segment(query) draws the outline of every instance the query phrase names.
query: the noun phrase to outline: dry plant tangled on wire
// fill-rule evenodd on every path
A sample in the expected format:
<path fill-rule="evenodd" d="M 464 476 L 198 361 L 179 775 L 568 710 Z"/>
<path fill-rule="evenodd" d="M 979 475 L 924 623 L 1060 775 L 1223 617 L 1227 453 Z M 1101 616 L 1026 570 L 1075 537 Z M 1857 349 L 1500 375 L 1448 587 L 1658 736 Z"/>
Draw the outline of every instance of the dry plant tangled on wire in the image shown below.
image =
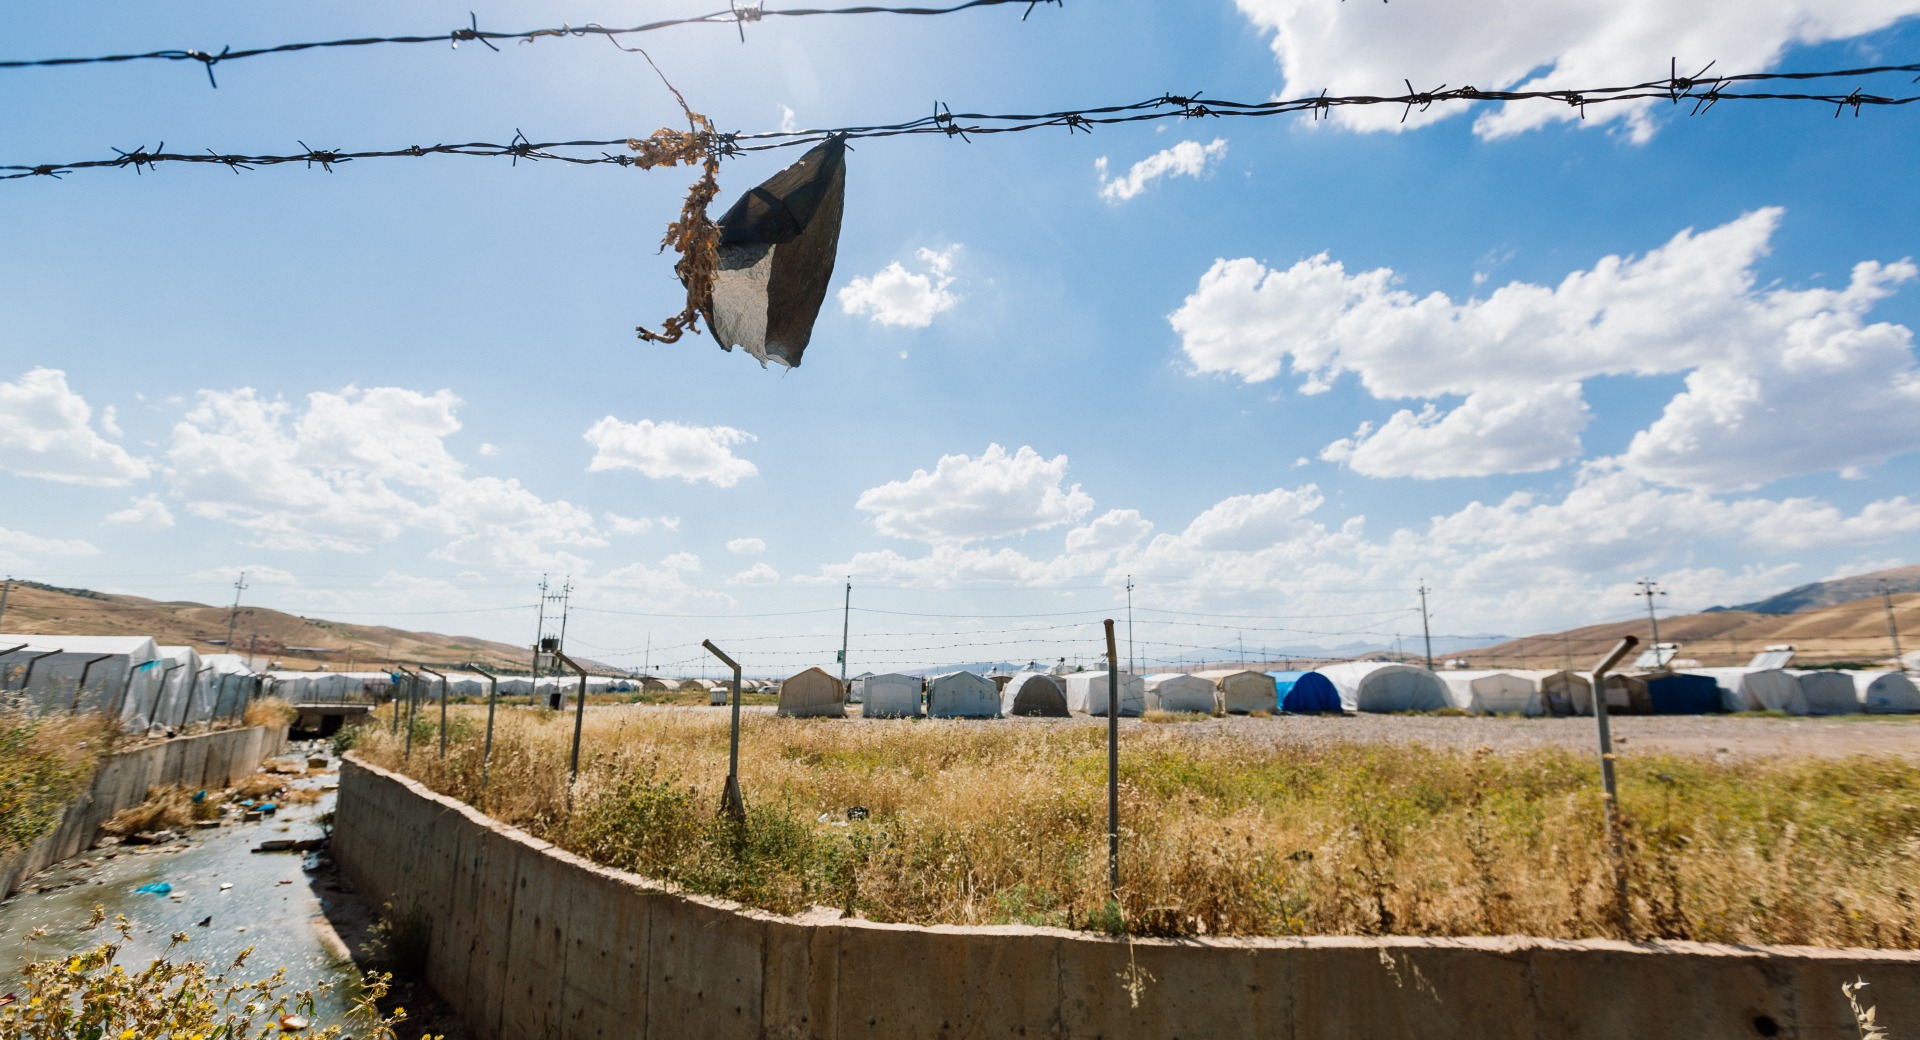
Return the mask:
<path fill-rule="evenodd" d="M 691 109 L 683 95 L 661 74 L 662 81 L 674 96 L 689 122 L 687 132 L 662 127 L 646 138 L 629 139 L 626 146 L 636 154 L 633 163 L 641 169 L 700 165 L 701 177 L 689 188 L 678 219 L 668 225 L 660 250 L 672 248 L 683 257 L 675 267 L 688 292 L 684 310 L 666 319 L 658 333 L 640 325 L 636 330 L 640 338 L 650 342 L 675 343 L 688 331 L 698 333 L 698 320 L 711 305 L 713 283 L 718 269 L 719 228 L 708 215 L 708 207 L 718 192 L 717 177 L 720 159 L 715 128 L 710 118 Z"/>

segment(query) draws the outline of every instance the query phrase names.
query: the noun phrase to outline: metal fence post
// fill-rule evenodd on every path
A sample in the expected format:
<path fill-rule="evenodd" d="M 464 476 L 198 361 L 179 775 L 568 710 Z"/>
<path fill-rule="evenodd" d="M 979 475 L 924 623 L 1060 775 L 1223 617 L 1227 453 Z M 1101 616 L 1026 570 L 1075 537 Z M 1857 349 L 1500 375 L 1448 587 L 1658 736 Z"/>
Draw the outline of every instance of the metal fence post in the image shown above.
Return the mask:
<path fill-rule="evenodd" d="M 448 691 L 446 675 L 421 665 L 420 672 L 435 676 L 440 680 L 441 695 L 440 700 L 439 741 L 439 757 L 444 759 L 446 754 L 447 734 Z"/>
<path fill-rule="evenodd" d="M 1604 684 L 1607 673 L 1638 644 L 1635 636 L 1627 635 L 1597 663 L 1591 675 L 1594 708 L 1598 739 L 1606 824 L 1606 836 L 1614 873 L 1616 909 L 1623 938 L 1631 938 L 1624 841 L 1619 814 L 1613 747 Z"/>
<path fill-rule="evenodd" d="M 731 713 L 729 770 L 723 794 L 723 810 L 737 821 L 745 821 L 744 802 L 738 779 L 739 736 L 741 701 L 741 666 L 710 641 L 703 641 L 703 647 L 728 666 L 732 671 L 731 690 Z"/>
<path fill-rule="evenodd" d="M 75 691 L 69 707 L 69 714 L 77 714 L 80 700 L 84 692 L 85 684 L 94 665 L 114 655 L 101 655 L 92 658 L 84 663 L 79 677 L 76 683 Z"/>
<path fill-rule="evenodd" d="M 569 809 L 571 805 L 574 785 L 577 780 L 583 726 L 585 699 L 587 692 L 587 671 L 556 648 L 548 651 L 558 660 L 575 671 L 579 677 L 578 695 L 576 701 L 576 716 L 573 735 L 569 774 L 568 799 Z"/>
<path fill-rule="evenodd" d="M 1109 619 L 1104 622 L 1107 653 L 1109 697 L 1107 708 L 1108 722 L 1108 815 L 1109 889 L 1110 900 L 1118 905 L 1120 831 L 1119 826 L 1119 806 L 1117 780 L 1118 770 L 1118 745 L 1119 719 L 1117 653 L 1113 620 Z"/>
<path fill-rule="evenodd" d="M 466 667 L 489 679 L 489 687 L 487 723 L 483 753 L 483 769 L 482 786 L 483 799 L 489 782 L 491 749 L 493 742 L 498 680 L 495 675 L 474 663 L 469 662 Z"/>

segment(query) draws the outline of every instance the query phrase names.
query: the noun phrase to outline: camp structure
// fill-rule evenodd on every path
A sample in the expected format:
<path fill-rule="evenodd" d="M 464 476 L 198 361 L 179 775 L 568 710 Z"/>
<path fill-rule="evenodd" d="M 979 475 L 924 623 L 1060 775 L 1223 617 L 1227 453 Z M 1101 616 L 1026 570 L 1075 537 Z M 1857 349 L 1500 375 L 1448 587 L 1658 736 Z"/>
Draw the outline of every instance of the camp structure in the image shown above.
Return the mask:
<path fill-rule="evenodd" d="M 209 672 L 197 651 L 188 646 L 157 646 L 158 656 L 166 661 L 170 674 L 152 716 L 152 724 L 174 729 L 186 724 L 195 707 L 193 702 L 201 699 L 201 689 Z M 291 703 L 297 703 L 297 699 L 286 692 L 276 692 L 276 696 Z M 309 673 L 297 673 L 304 679 Z"/>
<path fill-rule="evenodd" d="M 1588 677 L 1572 670 L 1531 672 L 1539 688 L 1544 705 L 1549 713 L 1559 716 L 1578 715 L 1577 703 L 1591 703 L 1591 682 Z"/>
<path fill-rule="evenodd" d="M 1068 709 L 1077 714 L 1104 716 L 1108 714 L 1109 692 L 1109 672 L 1072 672 L 1063 678 Z M 1137 716 L 1145 710 L 1144 682 L 1140 677 L 1126 673 L 1117 673 L 1119 700 L 1119 712 L 1121 716 Z"/>
<path fill-rule="evenodd" d="M 921 716 L 921 679 L 915 676 L 893 673 L 865 676 L 860 683 L 863 688 L 863 716 L 870 718 L 915 718 Z"/>
<path fill-rule="evenodd" d="M 1799 683 L 1810 715 L 1837 715 L 1858 713 L 1862 711 L 1854 679 L 1848 673 L 1834 670 L 1787 670 Z"/>
<path fill-rule="evenodd" d="M 846 681 L 848 693 L 847 698 L 847 704 L 864 704 L 865 691 L 864 686 L 866 680 L 875 674 L 867 671 L 849 678 Z"/>
<path fill-rule="evenodd" d="M 1603 679 L 1608 712 L 1615 714 L 1635 714 L 1635 704 L 1650 705 L 1646 676 L 1610 673 Z M 1572 699 L 1573 715 L 1588 716 L 1594 715 L 1592 688 L 1590 679 L 1582 686 L 1568 686 Z"/>
<path fill-rule="evenodd" d="M 985 676 L 989 681 L 993 682 L 998 689 L 1004 692 L 1006 687 L 1013 677 L 1012 673 L 992 672 Z"/>
<path fill-rule="evenodd" d="M 1474 714 L 1539 716 L 1545 713 L 1537 681 L 1527 676 L 1508 672 L 1485 670 L 1454 670 L 1437 673 L 1446 685 L 1453 706 Z"/>
<path fill-rule="evenodd" d="M 1280 709 L 1275 677 L 1265 672 L 1229 669 L 1204 671 L 1194 674 L 1213 683 L 1216 691 L 1216 710 L 1228 714 L 1247 714 L 1258 711 L 1272 712 Z M 1337 706 L 1329 710 L 1338 710 Z"/>
<path fill-rule="evenodd" d="M 1321 667 L 1317 671 L 1331 682 L 1338 691 L 1344 710 L 1371 712 L 1432 711 L 1451 707 L 1445 685 L 1435 673 L 1419 667 L 1383 662 L 1345 662 Z"/>
<path fill-rule="evenodd" d="M 732 686 L 730 682 L 725 683 L 712 683 L 707 690 L 707 702 L 709 706 L 730 705 L 732 696 Z"/>
<path fill-rule="evenodd" d="M 1728 712 L 1775 711 L 1793 715 L 1808 715 L 1808 706 L 1800 683 L 1796 677 L 1781 669 L 1704 668 L 1688 670 L 1694 674 L 1712 676 L 1720 687 L 1723 709 Z"/>
<path fill-rule="evenodd" d="M 1685 673 L 1661 672 L 1644 675 L 1651 714 L 1660 715 L 1693 715 L 1717 713 L 1722 710 L 1718 684 L 1709 677 Z"/>
<path fill-rule="evenodd" d="M 1054 677 L 1042 671 L 1023 671 L 1010 676 L 1001 691 L 1001 713 L 1008 717 L 1066 717 L 1070 715 L 1064 689 Z"/>
<path fill-rule="evenodd" d="M 1212 714 L 1216 707 L 1216 689 L 1214 683 L 1194 675 L 1183 673 L 1157 673 L 1143 677 L 1144 705 L 1146 710 L 1153 711 Z"/>
<path fill-rule="evenodd" d="M 986 719 L 999 717 L 1000 711 L 1000 694 L 993 682 L 973 672 L 963 670 L 931 677 L 928 681 L 926 695 L 926 714 L 933 718 L 963 718 Z"/>
<path fill-rule="evenodd" d="M 679 692 L 686 693 L 708 693 L 711 689 L 711 683 L 706 680 L 693 678 L 679 680 L 676 687 Z"/>
<path fill-rule="evenodd" d="M 786 717 L 844 717 L 844 688 L 836 677 L 816 666 L 791 676 L 782 683 L 776 715 Z"/>
<path fill-rule="evenodd" d="M 1910 678 L 1901 672 L 1863 672 L 1853 673 L 1857 694 L 1865 712 L 1877 714 L 1906 713 L 1920 713 L 1920 690 Z"/>
<path fill-rule="evenodd" d="M 1344 711 L 1340 692 L 1327 677 L 1316 671 L 1289 670 L 1265 673 L 1274 684 L 1276 710 L 1296 714 L 1338 714 Z"/>
<path fill-rule="evenodd" d="M 160 655 L 152 639 L 141 636 L 0 635 L 0 649 L 13 650 L 0 659 L 0 687 L 21 696 L 43 714 L 77 711 L 111 711 L 122 702 L 137 671 Z"/>

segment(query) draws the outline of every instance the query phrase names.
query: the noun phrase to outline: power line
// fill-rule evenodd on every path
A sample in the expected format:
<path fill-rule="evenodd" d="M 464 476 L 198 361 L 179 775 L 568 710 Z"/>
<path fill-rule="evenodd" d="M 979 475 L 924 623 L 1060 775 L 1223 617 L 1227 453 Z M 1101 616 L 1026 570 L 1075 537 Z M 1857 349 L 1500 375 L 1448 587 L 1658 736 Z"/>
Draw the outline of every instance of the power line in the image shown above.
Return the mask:
<path fill-rule="evenodd" d="M 1920 95 L 1870 95 L 1857 88 L 1846 94 L 1781 93 L 1728 90 L 1728 85 L 1919 73 L 1920 63 L 1856 69 L 1797 73 L 1755 73 L 1706 79 L 1676 76 L 1622 87 L 1505 91 L 1468 87 L 1409 92 L 1398 95 L 1317 95 L 1293 99 L 1248 102 L 1169 94 L 1133 103 L 1035 114 L 956 113 L 937 101 L 931 114 L 902 122 L 823 129 L 709 134 L 708 147 L 719 156 L 814 145 L 836 135 L 856 139 L 935 134 L 971 141 L 971 137 L 1055 128 L 1091 132 L 1095 126 L 1173 119 L 1264 117 L 1306 113 L 1317 119 L 1349 106 L 1403 105 L 1404 115 L 1439 104 L 1481 101 L 1501 103 L 1544 101 L 1577 107 L 1644 100 L 1691 102 L 1691 115 L 1703 114 L 1721 101 L 1790 101 L 1834 105 L 1836 117 L 1851 107 L 1856 116 L 1865 107 L 1905 106 L 1920 101 Z M 132 167 L 137 173 L 164 163 L 213 164 L 235 171 L 289 164 L 317 165 L 330 172 L 335 165 L 363 159 L 420 157 L 438 155 L 556 161 L 568 164 L 632 166 L 641 163 L 635 156 L 606 150 L 635 145 L 633 137 L 536 142 L 518 130 L 508 143 L 474 142 L 353 151 L 315 148 L 301 142 L 301 152 L 284 154 L 188 153 L 165 151 L 164 142 L 154 148 L 116 149 L 114 158 L 49 163 L 0 165 L 0 180 L 59 175 L 89 169 Z"/>
<path fill-rule="evenodd" d="M 1023 22 L 1040 3 L 1063 5 L 1063 0 L 969 0 L 946 8 L 867 6 L 836 8 L 767 9 L 763 1 L 745 4 L 735 3 L 726 10 L 685 18 L 665 19 L 629 27 L 609 27 L 594 23 L 512 32 L 498 32 L 479 29 L 476 16 L 470 13 L 469 27 L 431 35 L 371 36 L 312 42 L 300 42 L 237 50 L 164 49 L 147 52 L 99 56 L 0 61 L 0 69 L 38 68 L 151 61 L 199 61 L 205 68 L 211 84 L 217 89 L 213 68 L 218 64 L 251 58 L 308 51 L 387 45 L 447 43 L 456 50 L 460 43 L 478 41 L 498 53 L 494 41 L 528 43 L 544 38 L 604 38 L 618 46 L 620 37 L 688 25 L 734 25 L 744 41 L 744 26 L 767 18 L 881 14 L 928 16 L 951 14 L 976 8 L 1024 4 Z"/>

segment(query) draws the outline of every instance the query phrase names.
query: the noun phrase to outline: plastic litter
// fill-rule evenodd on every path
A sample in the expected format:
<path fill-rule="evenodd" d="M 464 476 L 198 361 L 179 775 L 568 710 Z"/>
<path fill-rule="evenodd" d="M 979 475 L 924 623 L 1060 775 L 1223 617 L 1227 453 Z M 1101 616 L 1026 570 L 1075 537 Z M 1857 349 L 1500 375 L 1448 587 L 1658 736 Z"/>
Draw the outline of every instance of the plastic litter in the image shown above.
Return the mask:
<path fill-rule="evenodd" d="M 196 804 L 204 802 L 207 794 L 206 789 L 201 789 L 191 796 L 191 801 Z"/>
<path fill-rule="evenodd" d="M 228 891 L 234 887 L 232 883 L 222 883 L 219 887 L 220 891 Z"/>
<path fill-rule="evenodd" d="M 853 806 L 848 809 L 846 814 L 849 821 L 865 820 L 870 818 L 870 810 L 864 806 Z"/>
<path fill-rule="evenodd" d="M 266 814 L 272 814 L 277 812 L 277 804 L 269 802 L 261 803 L 256 806 L 257 811 Z"/>
<path fill-rule="evenodd" d="M 302 1016 L 289 1014 L 282 1017 L 279 1024 L 282 1030 L 290 1032 L 305 1030 L 310 1026 L 310 1021 Z"/>
<path fill-rule="evenodd" d="M 171 893 L 173 887 L 167 882 L 158 882 L 138 887 L 135 891 L 139 893 L 145 893 L 165 896 Z"/>

